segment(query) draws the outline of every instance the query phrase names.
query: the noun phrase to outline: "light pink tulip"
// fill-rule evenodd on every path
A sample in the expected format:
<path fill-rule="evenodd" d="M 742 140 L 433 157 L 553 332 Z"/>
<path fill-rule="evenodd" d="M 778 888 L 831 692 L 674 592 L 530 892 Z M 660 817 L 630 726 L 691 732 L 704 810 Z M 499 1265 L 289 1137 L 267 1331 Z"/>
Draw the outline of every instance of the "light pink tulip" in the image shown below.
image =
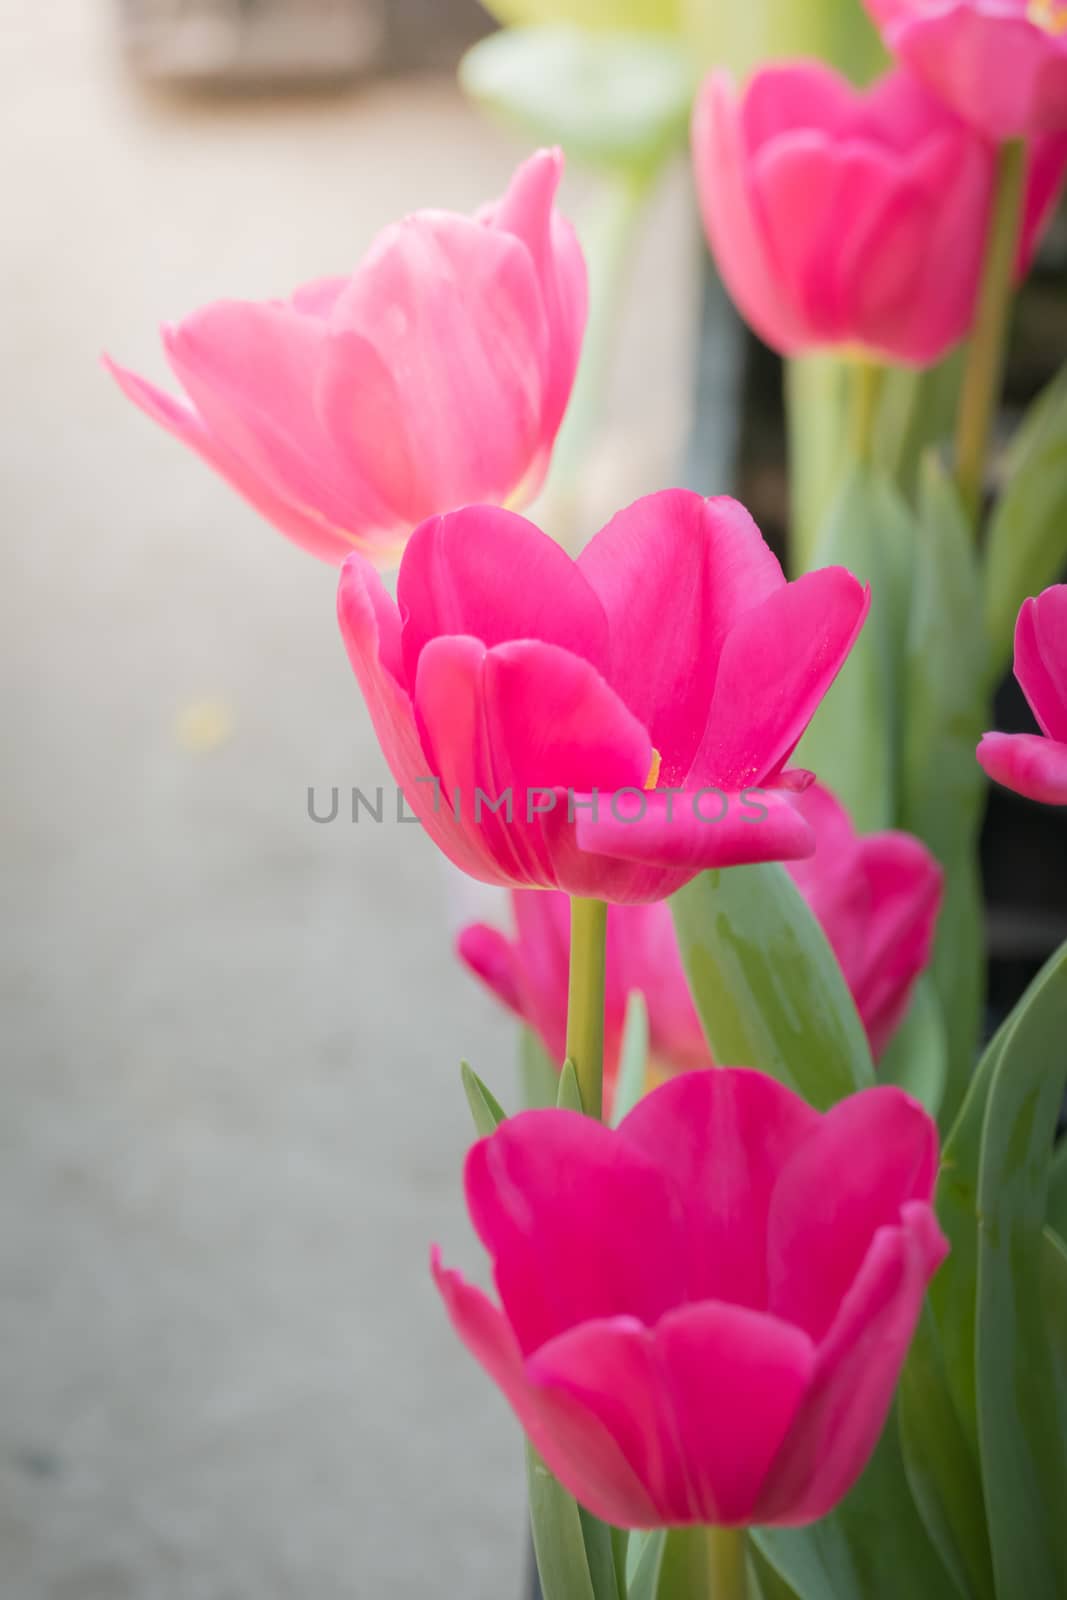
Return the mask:
<path fill-rule="evenodd" d="M 918 73 L 962 117 L 995 142 L 1067 129 L 1067 4 L 1062 0 L 865 0 L 892 53 Z"/>
<path fill-rule="evenodd" d="M 471 1219 L 491 1258 L 500 1307 L 432 1256 L 436 1281 L 458 1335 L 504 1393 L 538 1452 L 567 1489 L 592 1513 L 616 1526 L 802 1524 L 826 1515 L 856 1481 L 880 1435 L 928 1283 L 948 1249 L 930 1207 L 938 1160 L 937 1128 L 919 1105 L 894 1087 L 870 1088 L 821 1115 L 774 1080 L 743 1069 L 721 1069 L 673 1078 L 641 1102 L 614 1131 L 573 1112 L 523 1112 L 470 1150 L 464 1176 Z"/>
<path fill-rule="evenodd" d="M 380 565 L 394 563 L 412 529 L 427 517 L 472 501 L 518 505 L 533 495 L 543 479 L 573 383 L 586 317 L 586 273 L 576 236 L 553 205 L 563 165 L 560 152 L 545 150 L 519 167 L 504 198 L 473 219 L 440 211 L 419 212 L 382 232 L 354 274 L 305 285 L 289 301 L 214 303 L 162 332 L 166 354 L 189 399 L 177 400 L 126 370 L 110 365 L 124 392 L 160 424 L 191 446 L 277 528 L 316 556 L 338 564 L 356 547 Z"/>
<path fill-rule="evenodd" d="M 941 898 L 942 871 L 927 849 L 911 835 L 893 830 L 864 836 L 856 833 L 843 806 L 817 783 L 795 798 L 795 805 L 814 830 L 815 855 L 788 867 L 825 930 L 852 993 L 876 1058 L 884 1051 L 907 1010 L 916 982 L 929 964 Z M 609 1101 L 617 1070 L 628 999 L 633 990 L 642 993 L 648 1007 L 651 1069 L 659 1076 L 711 1065 L 711 1057 L 688 990 L 669 907 L 660 904 L 612 907 L 608 916 L 605 1054 L 605 1091 Z M 569 967 L 569 902 L 563 894 L 515 890 L 512 901 L 517 936 L 513 941 L 497 928 L 475 923 L 461 932 L 457 949 L 466 966 L 511 1010 L 537 1032 L 554 1062 L 564 1059 Z"/>
<path fill-rule="evenodd" d="M 1058 585 L 1024 602 L 1018 617 L 1015 638 L 1015 675 L 1042 730 L 1041 735 L 987 733 L 978 746 L 978 761 L 992 780 L 1030 799 L 1053 805 L 1067 805 L 1067 585 Z"/>
<path fill-rule="evenodd" d="M 993 198 L 994 151 L 907 72 L 894 71 L 863 92 L 819 63 L 767 67 L 755 76 L 739 99 L 727 74 L 712 73 L 699 95 L 693 124 L 693 150 L 699 196 L 710 245 L 731 296 L 759 336 L 786 356 L 831 347 L 865 350 L 876 357 L 916 365 L 932 364 L 970 332 Z M 1020 249 L 1020 272 L 1027 266 L 1061 180 L 1067 144 L 1044 142 L 1032 160 Z"/>
<path fill-rule="evenodd" d="M 748 513 L 736 502 L 672 490 L 645 498 L 617 515 L 574 562 L 556 543 L 514 512 L 475 506 L 424 523 L 404 552 L 395 604 L 366 559 L 350 555 L 341 577 L 338 612 L 347 647 L 386 758 L 412 809 L 443 853 L 473 877 L 505 886 L 552 888 L 622 903 L 663 899 L 705 867 L 802 856 L 812 849 L 811 831 L 791 802 L 798 779 L 785 764 L 864 623 L 870 594 L 842 568 L 825 569 L 788 584 Z"/>

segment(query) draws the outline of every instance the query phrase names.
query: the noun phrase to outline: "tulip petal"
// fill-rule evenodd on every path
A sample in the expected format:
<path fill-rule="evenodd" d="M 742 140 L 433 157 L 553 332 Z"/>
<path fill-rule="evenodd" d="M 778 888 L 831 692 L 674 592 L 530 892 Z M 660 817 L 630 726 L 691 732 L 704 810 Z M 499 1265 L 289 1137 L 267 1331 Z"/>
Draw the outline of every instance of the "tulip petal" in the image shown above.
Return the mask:
<path fill-rule="evenodd" d="M 515 640 L 539 640 L 562 647 L 604 671 L 608 655 L 608 623 L 600 600 L 576 564 L 557 543 L 515 512 L 480 504 L 428 520 L 417 529 L 408 545 L 398 581 L 398 601 L 403 621 L 403 650 L 409 681 L 415 682 L 419 654 L 429 639 L 443 635 L 469 635 L 489 647 Z"/>
<path fill-rule="evenodd" d="M 823 1338 L 857 1275 L 878 1229 L 898 1225 L 902 1207 L 911 1200 L 929 1201 L 935 1180 L 938 1156 L 936 1128 L 920 1105 L 894 1086 L 879 1086 L 855 1095 L 833 1107 L 785 1164 L 770 1202 L 767 1229 L 768 1306 L 772 1313 L 803 1327 L 816 1341 Z"/>
<path fill-rule="evenodd" d="M 731 1305 L 712 1302 L 685 1306 L 664 1316 L 652 1330 L 629 1318 L 584 1323 L 541 1347 L 526 1363 L 531 1383 L 574 1406 L 575 1414 L 595 1417 L 614 1438 L 657 1506 L 657 1522 L 672 1524 L 740 1524 L 747 1523 L 763 1482 L 809 1384 L 815 1360 L 814 1346 L 801 1331 L 762 1314 Z"/>
<path fill-rule="evenodd" d="M 736 94 L 727 73 L 713 72 L 698 96 L 694 115 L 692 149 L 701 211 L 712 251 L 729 293 L 749 323 L 769 343 L 784 354 L 797 353 L 812 341 L 798 310 L 781 291 L 766 242 L 763 220 L 757 211 L 750 186 Z"/>
<path fill-rule="evenodd" d="M 1015 636 L 1015 675 L 1044 734 L 1062 744 L 1067 744 L 1067 584 L 1052 587 L 1037 597 L 1026 600 L 1019 612 Z"/>
<path fill-rule="evenodd" d="M 427 211 L 387 229 L 364 259 L 334 311 L 332 321 L 369 341 L 395 382 L 411 448 L 412 478 L 405 486 L 405 504 L 412 522 L 476 499 L 504 503 L 524 479 L 542 443 L 541 408 L 549 358 L 547 320 L 530 253 L 517 239 L 464 217 Z M 327 416 L 343 415 L 349 389 L 343 365 L 324 374 L 323 405 Z M 473 315 L 456 314 L 459 306 L 476 308 Z"/>
<path fill-rule="evenodd" d="M 190 447 L 259 513 L 312 555 L 337 565 L 353 550 L 350 535 L 325 523 L 312 508 L 297 508 L 210 433 L 194 408 L 105 357 L 104 364 L 128 399 L 180 441 Z"/>
<path fill-rule="evenodd" d="M 914 1334 L 927 1284 L 948 1250 L 930 1206 L 911 1201 L 902 1207 L 900 1226 L 880 1228 L 817 1353 L 814 1379 L 756 1506 L 752 1520 L 766 1524 L 799 1525 L 828 1514 L 859 1477 L 882 1431 L 910 1342 Z"/>
<path fill-rule="evenodd" d="M 521 1019 L 529 1021 L 523 999 L 523 987 L 517 968 L 515 947 L 500 930 L 485 924 L 473 924 L 463 928 L 457 940 L 457 954 L 469 971 L 484 983 L 511 1012 Z"/>
<path fill-rule="evenodd" d="M 338 595 L 338 614 L 342 635 L 382 751 L 411 811 L 419 818 L 431 838 L 456 865 L 473 876 L 486 877 L 485 856 L 468 837 L 433 783 L 435 774 L 421 742 L 412 703 L 403 678 L 399 612 L 371 564 L 359 554 L 350 554 L 342 570 Z"/>
<path fill-rule="evenodd" d="M 528 1383 L 517 1343 L 503 1315 L 480 1290 L 466 1283 L 460 1274 L 443 1268 L 436 1248 L 431 1259 L 433 1275 L 453 1326 L 466 1347 L 502 1390 L 538 1453 L 562 1483 L 579 1489 L 586 1507 L 602 1518 L 616 1517 L 624 1526 L 652 1526 L 657 1516 L 645 1488 L 607 1427 L 572 1403 L 536 1389 Z"/>
<path fill-rule="evenodd" d="M 419 657 L 415 702 L 426 745 L 449 793 L 458 789 L 465 815 L 473 820 L 478 788 L 498 802 L 512 795 L 512 819 L 482 811 L 479 829 L 482 846 L 494 856 L 501 880 L 516 886 L 556 884 L 552 855 L 541 825 L 545 808 L 567 814 L 566 797 L 560 805 L 556 792 L 571 787 L 581 792 L 599 781 L 613 789 L 643 782 L 653 755 L 648 735 L 594 668 L 580 657 L 549 643 L 528 641 L 499 645 L 488 651 L 476 640 L 439 637 L 426 644 Z"/>
<path fill-rule="evenodd" d="M 554 1110 L 524 1112 L 502 1124 L 494 1135 L 477 1143 L 468 1154 L 465 1171 L 466 1195 L 472 1222 L 494 1263 L 494 1275 L 506 1315 L 525 1356 L 565 1330 L 590 1319 L 626 1315 L 650 1325 L 682 1297 L 682 1227 L 675 1228 L 674 1193 L 667 1175 L 601 1124 L 578 1114 Z"/>
<path fill-rule="evenodd" d="M 755 1309 L 767 1308 L 766 1238 L 769 1207 L 780 1169 L 797 1148 L 820 1127 L 821 1117 L 798 1096 L 769 1076 L 745 1069 L 719 1068 L 680 1075 L 643 1100 L 619 1123 L 618 1138 L 671 1175 L 685 1213 L 686 1295 L 689 1300 L 724 1299 Z"/>
<path fill-rule="evenodd" d="M 787 794 L 763 789 L 730 794 L 716 788 L 693 791 L 625 792 L 621 790 L 581 799 L 572 835 L 579 851 L 594 857 L 606 857 L 683 873 L 675 888 L 701 870 L 808 856 L 814 848 L 814 834 Z M 562 809 L 544 821 L 555 850 L 562 849 Z"/>
<path fill-rule="evenodd" d="M 989 777 L 999 784 L 1031 800 L 1050 805 L 1067 805 L 1067 745 L 1039 735 L 1015 735 L 993 732 L 985 735 L 978 746 L 977 759 Z"/>
<path fill-rule="evenodd" d="M 806 574 L 740 617 L 724 643 L 703 745 L 696 758 L 691 779 L 731 791 L 766 782 L 785 764 L 847 657 L 866 619 L 871 593 L 843 568 L 829 568 Z"/>
<path fill-rule="evenodd" d="M 574 228 L 553 206 L 563 172 L 563 156 L 559 149 L 540 149 L 517 169 L 504 196 L 483 214 L 486 221 L 523 241 L 530 253 L 540 285 L 549 329 L 550 366 L 543 404 L 542 425 L 548 437 L 554 436 L 566 408 L 578 363 L 587 318 L 588 288 L 585 261 Z"/>
<path fill-rule="evenodd" d="M 221 301 L 203 308 L 174 328 L 163 330 L 167 357 L 211 435 L 277 493 L 303 507 L 314 507 L 325 522 L 339 530 L 368 527 L 395 544 L 399 519 L 360 473 L 358 456 L 333 449 L 309 402 L 327 346 L 326 324 L 285 304 Z M 360 343 L 361 362 L 379 396 L 391 387 L 391 379 L 371 345 Z"/>
<path fill-rule="evenodd" d="M 722 644 L 737 616 L 785 586 L 781 568 L 747 511 L 728 496 L 709 500 L 688 491 L 674 490 L 646 496 L 615 516 L 579 557 L 578 566 L 602 602 L 611 628 L 611 659 L 605 675 L 635 716 L 644 723 L 661 758 L 660 782 L 666 786 L 684 781 L 703 733 Z"/>

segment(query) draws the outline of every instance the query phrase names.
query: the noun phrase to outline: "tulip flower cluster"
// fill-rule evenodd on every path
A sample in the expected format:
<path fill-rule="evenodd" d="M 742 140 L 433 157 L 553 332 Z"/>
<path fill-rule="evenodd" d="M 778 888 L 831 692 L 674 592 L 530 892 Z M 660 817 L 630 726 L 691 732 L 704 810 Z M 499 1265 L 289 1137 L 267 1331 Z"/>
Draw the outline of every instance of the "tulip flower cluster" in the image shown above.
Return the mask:
<path fill-rule="evenodd" d="M 460 933 L 459 957 L 549 1060 L 550 1102 L 511 1116 L 469 1066 L 462 1076 L 479 1135 L 464 1168 L 469 1217 L 492 1262 L 493 1296 L 432 1258 L 433 1278 L 455 1332 L 503 1395 L 528 1436 L 533 1534 L 545 1600 L 944 1600 L 1048 1600 L 1067 1591 L 1067 1408 L 1061 1320 L 1067 1301 L 1067 1163 L 1051 1149 L 1066 1070 L 1067 946 L 1054 955 L 980 1058 L 981 935 L 974 873 L 984 774 L 1038 803 L 1067 806 L 1067 527 L 1050 530 L 1046 507 L 1062 503 L 1067 397 L 1062 378 L 1022 424 L 999 502 L 977 540 L 1011 294 L 1033 258 L 1067 166 L 1067 12 L 1053 0 L 868 0 L 895 64 L 863 91 L 817 60 L 765 67 L 741 87 L 714 70 L 695 95 L 693 169 L 708 240 L 727 288 L 753 328 L 788 359 L 830 349 L 854 366 L 853 418 L 794 417 L 793 461 L 801 472 L 813 421 L 832 435 L 835 483 L 819 508 L 813 571 L 794 527 L 792 579 L 737 500 L 678 489 L 651 491 L 618 512 L 575 557 L 517 510 L 541 488 L 575 382 L 587 313 L 587 266 L 557 203 L 562 154 L 543 149 L 519 167 L 504 197 L 472 218 L 426 210 L 385 230 L 350 276 L 311 282 L 283 301 L 216 303 L 163 332 L 181 399 L 112 364 L 122 390 L 300 547 L 340 566 L 338 622 L 367 714 L 405 801 L 451 867 L 509 894 L 515 936 L 482 922 Z M 953 456 L 937 449 L 912 473 L 881 442 L 885 367 L 928 368 L 969 337 Z M 1015 669 L 1041 733 L 984 735 L 1016 614 Z M 635 4 L 629 21 L 665 40 L 686 8 Z M 918 409 L 908 436 L 942 444 Z"/>

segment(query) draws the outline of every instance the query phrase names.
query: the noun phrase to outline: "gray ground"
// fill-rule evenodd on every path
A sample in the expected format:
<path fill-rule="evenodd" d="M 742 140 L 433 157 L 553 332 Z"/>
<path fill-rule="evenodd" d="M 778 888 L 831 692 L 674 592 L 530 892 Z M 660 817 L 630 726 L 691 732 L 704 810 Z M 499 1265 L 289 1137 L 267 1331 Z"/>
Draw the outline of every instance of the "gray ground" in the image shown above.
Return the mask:
<path fill-rule="evenodd" d="M 380 85 L 331 99 L 200 105 L 144 97 L 119 69 L 107 7 L 84 0 L 0 0 L 0 85 L 4 104 L 2 426 L 4 737 L 3 1106 L 0 1161 L 0 1590 L 5 1600 L 324 1600 L 517 1594 L 523 1553 L 520 1437 L 503 1403 L 450 1335 L 425 1269 L 430 1239 L 471 1269 L 478 1259 L 461 1206 L 458 1173 L 469 1130 L 455 1069 L 464 1052 L 510 1097 L 513 1034 L 454 967 L 448 937 L 465 893 L 414 828 L 314 826 L 305 815 L 306 786 L 380 782 L 385 773 L 333 625 L 334 572 L 295 551 L 117 396 L 95 364 L 101 347 L 161 377 L 153 325 L 218 294 L 268 294 L 353 262 L 378 225 L 420 203 L 471 207 L 500 188 L 521 146 L 483 124 L 446 81 Z M 587 498 L 609 509 L 658 481 L 684 392 L 691 273 L 685 261 L 686 200 L 680 182 L 664 198 L 646 244 L 612 402 L 616 424 Z"/>

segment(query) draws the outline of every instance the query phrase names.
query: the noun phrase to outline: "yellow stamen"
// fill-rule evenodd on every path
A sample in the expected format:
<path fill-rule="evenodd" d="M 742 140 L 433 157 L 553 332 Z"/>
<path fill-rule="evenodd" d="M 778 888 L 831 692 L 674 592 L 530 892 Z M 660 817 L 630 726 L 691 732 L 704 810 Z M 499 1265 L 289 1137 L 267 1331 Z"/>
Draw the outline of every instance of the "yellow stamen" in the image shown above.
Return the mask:
<path fill-rule="evenodd" d="M 662 760 L 660 752 L 654 748 L 649 773 L 646 779 L 644 787 L 646 791 L 654 790 L 657 786 L 660 775 Z"/>
<path fill-rule="evenodd" d="M 1067 33 L 1067 3 L 1063 0 L 1031 0 L 1025 16 L 1034 25 L 1055 36 Z"/>

